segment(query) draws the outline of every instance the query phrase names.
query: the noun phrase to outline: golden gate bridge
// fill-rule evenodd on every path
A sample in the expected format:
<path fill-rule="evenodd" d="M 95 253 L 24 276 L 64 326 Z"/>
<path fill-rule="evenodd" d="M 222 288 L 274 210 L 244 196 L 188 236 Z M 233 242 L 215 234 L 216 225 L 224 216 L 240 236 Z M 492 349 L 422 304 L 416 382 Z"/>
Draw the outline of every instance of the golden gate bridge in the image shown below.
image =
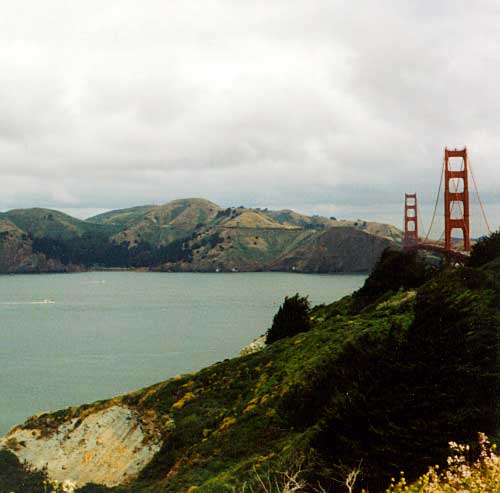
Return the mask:
<path fill-rule="evenodd" d="M 471 248 L 470 225 L 469 173 L 473 183 L 484 220 L 490 235 L 491 231 L 473 172 L 469 161 L 466 146 L 462 149 L 451 149 L 445 148 L 439 188 L 430 225 L 424 238 L 419 237 L 419 221 L 420 217 L 417 194 L 405 193 L 404 210 L 404 233 L 403 248 L 429 251 L 443 254 L 452 261 L 463 262 L 469 257 Z M 429 238 L 436 217 L 444 181 L 444 230 L 438 240 L 433 240 Z M 452 232 L 460 229 L 463 239 L 461 247 L 453 241 Z"/>

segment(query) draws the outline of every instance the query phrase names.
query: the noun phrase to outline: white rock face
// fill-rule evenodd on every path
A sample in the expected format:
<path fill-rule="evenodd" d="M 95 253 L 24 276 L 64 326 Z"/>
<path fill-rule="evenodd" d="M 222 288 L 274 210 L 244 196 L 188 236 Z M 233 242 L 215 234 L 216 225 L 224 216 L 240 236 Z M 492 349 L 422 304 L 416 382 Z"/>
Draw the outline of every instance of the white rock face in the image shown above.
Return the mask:
<path fill-rule="evenodd" d="M 50 479 L 61 481 L 70 479 L 80 486 L 90 482 L 110 486 L 116 486 L 137 475 L 151 460 L 160 449 L 162 443 L 159 433 L 152 427 L 142 424 L 135 413 L 127 407 L 116 405 L 89 415 L 82 420 L 74 419 L 64 423 L 52 434 L 46 437 L 42 436 L 41 430 L 16 428 L 0 441 L 0 447 L 8 448 L 32 469 L 41 471 L 45 466 Z"/>
<path fill-rule="evenodd" d="M 264 348 L 266 345 L 266 335 L 262 335 L 254 340 L 240 351 L 240 356 L 243 356 L 257 352 Z"/>

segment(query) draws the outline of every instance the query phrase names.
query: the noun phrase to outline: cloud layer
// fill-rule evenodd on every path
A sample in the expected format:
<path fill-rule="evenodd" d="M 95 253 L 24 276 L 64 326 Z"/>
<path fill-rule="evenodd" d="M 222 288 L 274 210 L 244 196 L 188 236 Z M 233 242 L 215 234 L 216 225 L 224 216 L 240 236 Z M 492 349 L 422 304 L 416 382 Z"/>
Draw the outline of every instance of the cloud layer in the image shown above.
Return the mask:
<path fill-rule="evenodd" d="M 0 27 L 0 209 L 36 206 L 85 211 L 167 201 L 178 197 L 201 196 L 225 205 L 286 207 L 338 216 L 388 220 L 401 225 L 403 193 L 417 191 L 427 219 L 437 190 L 444 146 L 468 146 L 475 173 L 494 228 L 500 224 L 500 172 L 496 160 L 500 153 L 500 98 L 496 90 L 500 85 L 500 7 L 496 1 L 412 1 L 256 0 L 110 1 L 21 0 L 3 5 Z M 475 211 L 474 234 L 484 232 Z"/>

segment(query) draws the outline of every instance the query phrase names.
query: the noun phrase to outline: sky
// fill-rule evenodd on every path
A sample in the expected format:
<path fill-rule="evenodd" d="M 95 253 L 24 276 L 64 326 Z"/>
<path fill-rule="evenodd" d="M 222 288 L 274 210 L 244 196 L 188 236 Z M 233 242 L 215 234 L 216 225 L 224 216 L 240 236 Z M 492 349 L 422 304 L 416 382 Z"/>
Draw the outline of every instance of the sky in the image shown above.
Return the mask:
<path fill-rule="evenodd" d="M 485 0 L 393 0 L 133 0 L 16 0 L 0 0 L 0 210 L 30 207 L 49 207 L 85 217 L 97 212 L 143 204 L 161 204 L 177 198 L 204 197 L 224 206 L 290 208 L 304 213 L 389 222 L 402 227 L 404 193 L 418 192 L 422 221 L 428 227 L 437 191 L 445 147 L 466 147 L 492 229 L 500 226 L 500 2 Z M 472 235 L 487 232 L 472 189 Z M 440 234 L 439 216 L 434 236 Z"/>

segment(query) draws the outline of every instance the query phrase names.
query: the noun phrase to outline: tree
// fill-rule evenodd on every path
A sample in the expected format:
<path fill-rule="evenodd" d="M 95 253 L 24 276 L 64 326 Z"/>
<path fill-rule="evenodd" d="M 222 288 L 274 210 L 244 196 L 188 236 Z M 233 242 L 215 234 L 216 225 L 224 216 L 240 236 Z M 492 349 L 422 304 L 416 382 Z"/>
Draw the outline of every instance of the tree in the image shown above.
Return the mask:
<path fill-rule="evenodd" d="M 311 325 L 309 316 L 310 312 L 310 304 L 307 297 L 302 297 L 297 293 L 291 297 L 285 297 L 284 303 L 280 307 L 273 319 L 272 327 L 268 329 L 266 336 L 266 345 L 283 338 L 289 337 L 301 332 L 310 331 Z"/>
<path fill-rule="evenodd" d="M 493 233 L 489 236 L 481 237 L 473 247 L 471 254 L 470 265 L 474 267 L 478 267 L 487 263 L 500 257 L 500 230 Z"/>
<path fill-rule="evenodd" d="M 418 253 L 416 250 L 395 250 L 388 247 L 383 253 L 370 275 L 366 280 L 364 284 L 358 291 L 354 293 L 353 298 L 358 309 L 368 305 L 375 301 L 382 295 L 390 291 L 397 291 L 401 288 L 406 289 L 414 289 L 422 285 L 435 274 L 436 268 L 427 263 Z"/>

